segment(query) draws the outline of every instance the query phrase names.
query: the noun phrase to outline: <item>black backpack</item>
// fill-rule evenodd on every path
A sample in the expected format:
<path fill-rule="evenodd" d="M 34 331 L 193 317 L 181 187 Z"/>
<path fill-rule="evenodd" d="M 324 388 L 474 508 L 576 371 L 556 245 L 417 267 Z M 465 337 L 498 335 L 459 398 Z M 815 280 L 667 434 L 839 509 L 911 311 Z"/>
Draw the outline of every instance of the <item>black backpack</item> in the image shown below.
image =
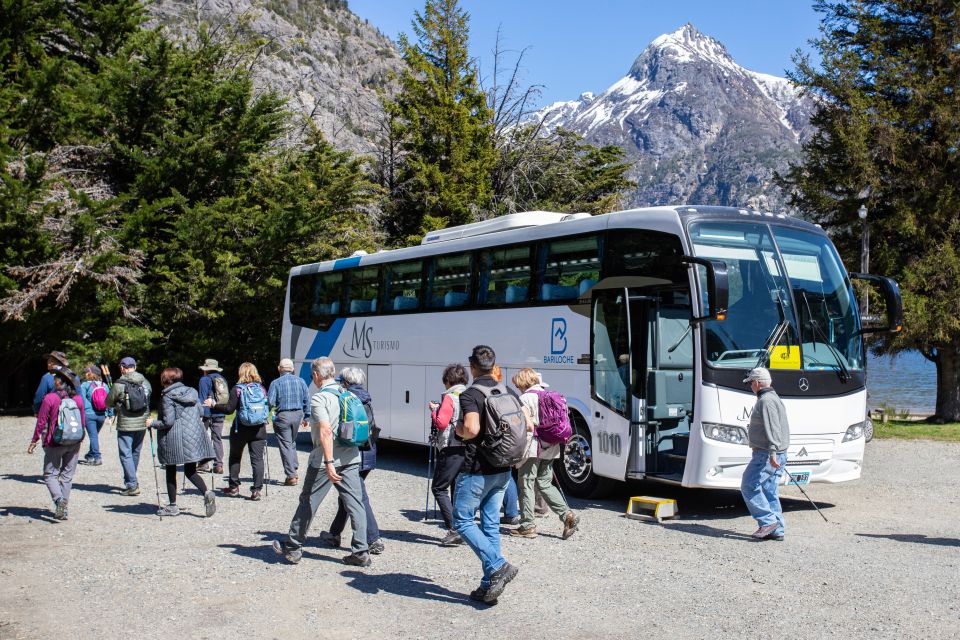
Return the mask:
<path fill-rule="evenodd" d="M 128 381 L 123 381 L 125 398 L 124 402 L 126 411 L 133 414 L 142 413 L 148 409 L 148 398 L 145 387 L 141 384 Z"/>
<path fill-rule="evenodd" d="M 480 451 L 490 464 L 496 467 L 509 467 L 521 462 L 527 443 L 526 418 L 519 400 L 507 391 L 503 382 L 491 387 L 473 384 L 484 396 L 484 411 L 481 417 L 483 428 L 482 436 L 479 447 Z"/>

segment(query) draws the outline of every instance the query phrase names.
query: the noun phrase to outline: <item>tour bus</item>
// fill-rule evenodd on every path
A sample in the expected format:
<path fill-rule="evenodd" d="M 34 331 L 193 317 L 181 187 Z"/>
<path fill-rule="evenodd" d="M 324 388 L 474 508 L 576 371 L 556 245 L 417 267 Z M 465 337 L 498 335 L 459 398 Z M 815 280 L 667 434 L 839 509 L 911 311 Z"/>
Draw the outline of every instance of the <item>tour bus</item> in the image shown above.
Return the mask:
<path fill-rule="evenodd" d="M 567 399 L 574 433 L 555 466 L 564 489 L 579 497 L 597 496 L 615 481 L 645 478 L 693 487 L 736 488 L 750 457 L 746 429 L 756 399 L 742 379 L 752 367 L 768 366 L 792 427 L 787 466 L 795 482 L 843 482 L 861 477 L 866 409 L 864 332 L 900 330 L 902 313 L 898 285 L 886 277 L 846 273 L 832 242 L 819 226 L 785 215 L 725 207 L 679 206 L 636 209 L 602 215 L 524 212 L 430 233 L 417 246 L 292 267 L 282 327 L 281 356 L 294 359 L 299 374 L 310 384 L 310 360 L 320 356 L 364 370 L 381 438 L 426 444 L 430 429 L 427 401 L 441 399 L 441 372 L 448 363 L 464 363 L 475 344 L 492 346 L 507 383 L 520 368 L 531 367 Z M 850 278 L 867 278 L 883 295 L 887 326 L 864 327 Z"/>

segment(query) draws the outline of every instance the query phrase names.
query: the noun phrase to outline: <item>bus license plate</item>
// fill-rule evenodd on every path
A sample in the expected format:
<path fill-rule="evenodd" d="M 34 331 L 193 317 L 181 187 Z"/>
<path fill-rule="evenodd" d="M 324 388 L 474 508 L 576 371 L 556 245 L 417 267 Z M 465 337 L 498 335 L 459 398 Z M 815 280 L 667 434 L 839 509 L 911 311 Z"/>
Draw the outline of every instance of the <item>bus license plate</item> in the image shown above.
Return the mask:
<path fill-rule="evenodd" d="M 810 471 L 801 471 L 799 472 L 791 472 L 788 480 L 787 484 L 800 485 L 805 485 L 809 484 L 810 480 Z"/>

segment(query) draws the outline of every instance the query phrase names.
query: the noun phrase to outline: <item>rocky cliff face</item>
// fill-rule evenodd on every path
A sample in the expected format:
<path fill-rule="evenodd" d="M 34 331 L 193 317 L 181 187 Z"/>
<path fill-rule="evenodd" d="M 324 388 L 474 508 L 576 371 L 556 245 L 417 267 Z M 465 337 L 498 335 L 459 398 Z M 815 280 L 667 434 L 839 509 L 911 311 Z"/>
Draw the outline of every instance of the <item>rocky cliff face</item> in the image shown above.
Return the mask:
<path fill-rule="evenodd" d="M 588 143 L 620 145 L 635 164 L 630 176 L 638 181 L 638 189 L 628 197 L 627 206 L 689 203 L 743 206 L 767 210 L 780 208 L 786 198 L 772 182 L 774 170 L 785 170 L 788 161 L 798 158 L 801 143 L 811 134 L 809 119 L 814 105 L 784 78 L 749 71 L 736 64 L 722 44 L 688 24 L 677 31 L 656 38 L 634 62 L 627 75 L 598 96 L 585 92 L 579 99 L 550 105 L 536 114 L 548 130 L 561 126 L 584 135 Z"/>
<path fill-rule="evenodd" d="M 251 34 L 267 40 L 255 70 L 255 81 L 259 87 L 275 89 L 288 99 L 288 110 L 310 117 L 336 147 L 363 153 L 370 152 L 382 121 L 383 110 L 377 97 L 377 90 L 392 91 L 391 73 L 401 69 L 402 61 L 394 43 L 368 23 L 350 12 L 345 0 L 156 0 L 147 5 L 153 19 L 177 37 L 190 38 L 204 22 L 212 29 L 222 29 L 227 25 L 240 25 Z M 290 136 L 295 140 L 298 132 L 293 131 Z"/>

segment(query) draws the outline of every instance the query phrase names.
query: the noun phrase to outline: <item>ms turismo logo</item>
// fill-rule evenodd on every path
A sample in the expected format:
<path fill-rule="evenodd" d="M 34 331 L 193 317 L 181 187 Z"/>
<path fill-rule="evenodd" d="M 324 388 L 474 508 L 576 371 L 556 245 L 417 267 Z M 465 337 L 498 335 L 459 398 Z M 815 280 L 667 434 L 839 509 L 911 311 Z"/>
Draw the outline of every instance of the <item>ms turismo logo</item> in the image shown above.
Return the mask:
<path fill-rule="evenodd" d="M 353 326 L 351 337 L 349 345 L 344 344 L 342 348 L 344 355 L 351 358 L 370 358 L 375 351 L 398 351 L 400 347 L 400 340 L 382 340 L 374 339 L 374 326 L 367 326 L 366 322 L 359 324 L 355 322 Z"/>

